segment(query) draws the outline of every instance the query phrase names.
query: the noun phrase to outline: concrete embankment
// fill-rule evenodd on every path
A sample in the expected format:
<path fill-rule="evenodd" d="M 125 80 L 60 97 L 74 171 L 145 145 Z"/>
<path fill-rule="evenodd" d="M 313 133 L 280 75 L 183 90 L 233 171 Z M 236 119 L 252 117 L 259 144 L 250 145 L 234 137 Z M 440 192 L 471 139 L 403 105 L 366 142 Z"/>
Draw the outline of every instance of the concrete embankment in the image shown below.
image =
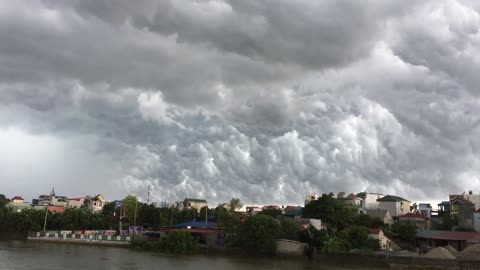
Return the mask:
<path fill-rule="evenodd" d="M 337 261 L 339 264 L 347 262 L 351 263 L 356 262 L 359 266 L 366 262 L 370 264 L 374 265 L 378 268 L 388 268 L 391 270 L 480 270 L 480 260 L 465 260 L 441 258 L 430 258 L 423 256 L 404 256 L 374 254 L 364 254 L 344 253 L 346 254 L 324 255 L 318 255 L 314 257 L 314 261 Z"/>
<path fill-rule="evenodd" d="M 120 247 L 128 247 L 130 243 L 123 241 L 115 241 L 101 240 L 79 239 L 64 239 L 60 238 L 44 237 L 28 237 L 27 239 L 30 241 L 43 242 L 54 243 L 73 244 L 84 245 L 99 246 Z"/>

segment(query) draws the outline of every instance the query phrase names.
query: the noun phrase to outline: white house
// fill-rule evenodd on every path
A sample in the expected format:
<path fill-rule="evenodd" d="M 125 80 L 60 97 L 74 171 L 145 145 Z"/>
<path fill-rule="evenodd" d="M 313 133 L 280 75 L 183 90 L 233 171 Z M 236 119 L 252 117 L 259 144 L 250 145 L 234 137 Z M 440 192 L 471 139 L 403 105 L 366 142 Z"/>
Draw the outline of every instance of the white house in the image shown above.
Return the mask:
<path fill-rule="evenodd" d="M 378 193 L 371 193 L 366 191 L 357 194 L 356 197 L 358 197 L 362 199 L 360 206 L 361 209 L 368 210 L 379 209 L 379 203 L 377 200 L 385 196 L 384 194 Z"/>
<path fill-rule="evenodd" d="M 463 196 L 464 199 L 468 200 L 474 204 L 475 205 L 475 209 L 480 209 L 480 194 L 473 194 L 473 190 L 472 192 L 471 190 L 467 192 L 469 193 L 464 193 Z"/>
<path fill-rule="evenodd" d="M 203 199 L 200 199 L 186 198 L 183 203 L 183 207 L 186 208 L 193 208 L 197 210 L 197 212 L 201 212 L 199 211 L 204 207 L 208 205 L 207 201 Z"/>
<path fill-rule="evenodd" d="M 404 215 L 410 212 L 410 201 L 400 197 L 391 195 L 388 195 L 381 198 L 377 199 L 377 202 L 379 202 L 379 208 L 382 210 L 388 210 L 391 216 L 393 217 L 397 217 L 403 215 Z"/>
<path fill-rule="evenodd" d="M 390 249 L 391 247 L 390 242 L 391 244 L 391 240 L 387 237 L 385 235 L 382 230 L 383 229 L 369 229 L 369 237 L 373 239 L 377 239 L 379 240 L 380 248 L 383 249 Z"/>
<path fill-rule="evenodd" d="M 427 203 L 420 203 L 418 206 L 418 213 L 424 217 L 427 218 L 431 218 L 432 207 L 431 204 Z"/>

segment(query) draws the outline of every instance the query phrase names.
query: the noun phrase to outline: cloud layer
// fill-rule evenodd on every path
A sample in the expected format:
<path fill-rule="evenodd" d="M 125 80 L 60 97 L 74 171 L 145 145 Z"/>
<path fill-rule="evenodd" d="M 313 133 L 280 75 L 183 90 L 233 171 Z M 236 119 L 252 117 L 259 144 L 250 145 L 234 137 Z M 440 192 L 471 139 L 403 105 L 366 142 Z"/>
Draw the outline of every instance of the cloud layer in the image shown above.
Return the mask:
<path fill-rule="evenodd" d="M 480 183 L 480 96 L 478 76 L 480 69 L 480 6 L 474 1 L 405 1 L 396 3 L 384 1 L 272 1 L 185 0 L 165 1 L 27 1 L 0 1 L 0 138 L 0 169 L 1 193 L 31 197 L 50 191 L 51 185 L 65 195 L 78 196 L 87 193 L 103 193 L 113 200 L 134 192 L 145 200 L 147 187 L 152 185 L 152 200 L 172 201 L 190 197 L 203 197 L 214 205 L 235 196 L 247 203 L 301 204 L 305 195 L 312 193 L 367 190 L 399 195 L 415 201 L 444 200 L 448 194 L 476 188 Z"/>

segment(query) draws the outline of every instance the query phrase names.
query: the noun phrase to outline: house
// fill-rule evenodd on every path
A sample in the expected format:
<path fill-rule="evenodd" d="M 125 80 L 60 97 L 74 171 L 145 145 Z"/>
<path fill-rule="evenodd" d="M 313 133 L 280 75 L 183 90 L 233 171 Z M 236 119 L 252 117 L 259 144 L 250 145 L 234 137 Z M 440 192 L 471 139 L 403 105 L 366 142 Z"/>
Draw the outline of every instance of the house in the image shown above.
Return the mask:
<path fill-rule="evenodd" d="M 393 219 L 390 214 L 388 210 L 368 210 L 367 209 L 366 214 L 372 218 L 374 218 L 382 220 L 384 224 L 392 225 L 393 223 Z"/>
<path fill-rule="evenodd" d="M 449 231 L 429 230 L 425 230 L 417 233 L 416 237 L 417 239 L 417 243 L 423 251 L 427 246 L 432 247 L 445 246 L 449 245 L 460 251 L 464 250 L 466 247 L 480 243 L 480 233 L 474 232 L 465 232 Z"/>
<path fill-rule="evenodd" d="M 92 199 L 91 200 L 90 208 L 92 211 L 93 212 L 100 212 L 103 208 L 106 202 L 103 196 L 104 195 L 98 194 Z"/>
<path fill-rule="evenodd" d="M 22 201 L 23 202 L 8 202 L 4 207 L 12 210 L 12 212 L 14 212 L 18 213 L 23 211 L 27 209 L 32 209 L 32 205 L 30 203 L 26 203 Z"/>
<path fill-rule="evenodd" d="M 427 218 L 431 218 L 432 208 L 431 204 L 427 203 L 420 203 L 418 206 L 418 213 L 423 216 Z"/>
<path fill-rule="evenodd" d="M 450 201 L 443 201 L 436 206 L 438 206 L 438 210 L 439 214 L 442 213 L 450 213 Z"/>
<path fill-rule="evenodd" d="M 208 205 L 207 201 L 202 199 L 200 199 L 186 198 L 183 202 L 183 207 L 186 208 L 193 208 L 197 210 L 197 212 L 201 212 L 199 211 L 204 207 Z"/>
<path fill-rule="evenodd" d="M 305 206 L 309 204 L 311 201 L 318 200 L 320 196 L 319 195 L 315 193 L 316 194 L 308 195 L 305 197 L 305 202 L 304 204 Z"/>
<path fill-rule="evenodd" d="M 416 225 L 417 231 L 426 230 L 432 229 L 431 228 L 431 222 L 429 218 L 427 218 L 420 214 L 416 213 L 408 213 L 406 214 L 398 217 L 399 223 L 400 224 L 402 224 L 411 223 Z"/>
<path fill-rule="evenodd" d="M 36 206 L 44 206 L 51 205 L 56 206 L 67 207 L 68 201 L 69 201 L 67 197 L 63 196 L 56 196 L 56 194 L 54 190 L 54 188 L 52 188 L 50 195 L 40 195 L 38 199 L 34 199 L 32 200 L 32 204 Z"/>
<path fill-rule="evenodd" d="M 339 194 L 338 192 L 337 199 L 338 201 L 343 203 L 346 206 L 352 206 L 361 207 L 361 206 L 363 199 L 359 197 L 358 197 L 353 193 L 351 193 L 347 196 L 346 197 L 344 192 L 340 192 Z"/>
<path fill-rule="evenodd" d="M 355 196 L 358 197 L 362 199 L 362 201 L 360 205 L 360 208 L 366 210 L 370 210 L 379 209 L 379 202 L 376 201 L 386 195 L 379 193 L 371 193 L 367 191 L 359 193 Z"/>
<path fill-rule="evenodd" d="M 301 213 L 303 208 L 300 206 L 288 206 L 283 209 L 283 215 L 289 217 L 293 218 L 302 216 L 301 215 Z"/>
<path fill-rule="evenodd" d="M 458 224 L 460 227 L 473 229 L 474 224 L 473 223 L 473 215 L 475 211 L 475 206 L 472 202 L 468 200 L 463 198 L 463 196 L 459 196 L 455 195 L 451 197 L 451 202 L 450 200 L 451 208 L 451 215 L 455 215 L 457 218 Z"/>
<path fill-rule="evenodd" d="M 279 210 L 280 208 L 280 206 L 276 205 L 267 205 L 263 207 L 263 210 L 273 209 L 274 210 Z"/>
<path fill-rule="evenodd" d="M 469 201 L 475 205 L 475 209 L 479 209 L 480 207 L 480 194 L 473 194 L 473 192 L 471 189 L 470 191 L 466 192 L 463 193 L 463 198 Z"/>
<path fill-rule="evenodd" d="M 65 211 L 65 207 L 61 206 L 57 206 L 49 205 L 51 206 L 47 206 L 47 208 L 50 213 L 56 214 L 58 214 L 56 213 L 61 214 Z"/>
<path fill-rule="evenodd" d="M 480 209 L 477 209 L 473 214 L 473 220 L 474 230 L 478 232 L 480 231 Z"/>
<path fill-rule="evenodd" d="M 410 212 L 410 201 L 400 197 L 391 195 L 388 195 L 381 198 L 377 199 L 377 201 L 379 204 L 379 209 L 384 210 L 388 210 L 391 216 L 393 217 L 397 217 L 406 214 Z"/>
<path fill-rule="evenodd" d="M 246 213 L 250 215 L 257 215 L 255 214 L 259 213 L 263 211 L 263 206 L 246 206 Z"/>
<path fill-rule="evenodd" d="M 379 240 L 380 248 L 389 250 L 391 247 L 391 240 L 387 237 L 385 235 L 382 229 L 378 228 L 370 228 L 369 231 L 369 237 L 373 239 L 377 239 Z"/>
<path fill-rule="evenodd" d="M 69 198 L 67 204 L 67 208 L 80 208 L 84 205 L 85 199 L 86 198 Z"/>
<path fill-rule="evenodd" d="M 23 203 L 24 201 L 24 199 L 23 198 L 19 196 L 16 196 L 14 197 L 10 200 L 14 203 Z"/>
<path fill-rule="evenodd" d="M 295 219 L 295 221 L 301 225 L 303 229 L 307 229 L 310 226 L 314 227 L 315 229 L 320 230 L 324 228 L 322 225 L 321 221 L 320 219 L 302 218 L 300 216 L 296 216 Z"/>

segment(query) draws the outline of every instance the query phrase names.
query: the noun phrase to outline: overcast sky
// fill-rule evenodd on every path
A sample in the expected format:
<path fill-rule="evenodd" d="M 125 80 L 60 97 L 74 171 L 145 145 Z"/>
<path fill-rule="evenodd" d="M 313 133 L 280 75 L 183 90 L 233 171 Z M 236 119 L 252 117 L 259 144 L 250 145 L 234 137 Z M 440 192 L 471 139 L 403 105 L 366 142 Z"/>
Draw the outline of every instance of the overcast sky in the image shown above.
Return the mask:
<path fill-rule="evenodd" d="M 383 0 L 158 0 L 118 0 L 20 1 L 0 0 L 0 192 L 10 197 L 17 195 L 30 199 L 55 188 L 57 194 L 74 197 L 100 193 L 112 201 L 133 193 L 146 200 L 147 187 L 151 185 L 151 201 L 178 201 L 186 197 L 205 198 L 213 205 L 238 196 L 244 203 L 271 204 L 302 204 L 306 194 L 314 193 L 371 191 L 401 196 L 416 202 L 446 200 L 449 194 L 471 190 L 480 193 L 480 2 L 476 0 L 387 1 Z"/>

